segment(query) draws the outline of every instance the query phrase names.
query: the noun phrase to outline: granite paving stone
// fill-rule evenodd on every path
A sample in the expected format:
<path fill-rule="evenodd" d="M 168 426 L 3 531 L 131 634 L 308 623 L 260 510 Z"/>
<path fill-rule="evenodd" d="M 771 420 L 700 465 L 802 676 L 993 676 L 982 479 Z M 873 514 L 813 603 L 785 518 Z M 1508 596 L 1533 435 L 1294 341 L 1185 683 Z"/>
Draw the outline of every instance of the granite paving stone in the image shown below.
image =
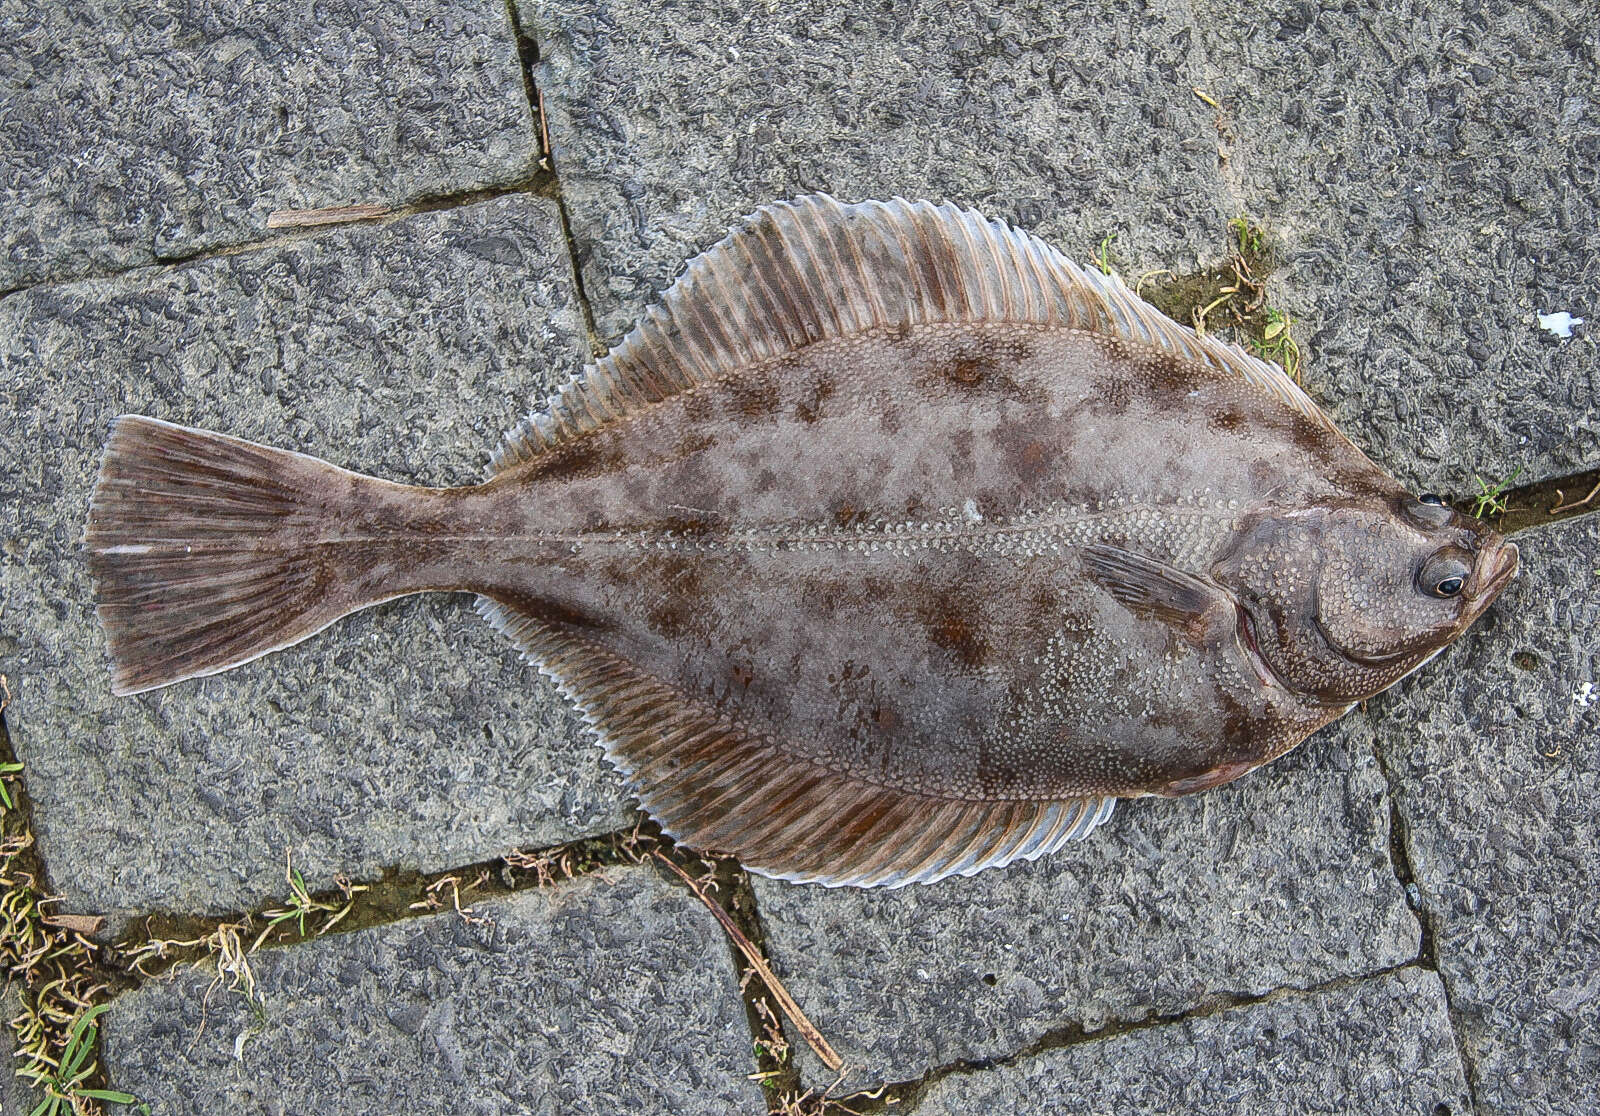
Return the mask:
<path fill-rule="evenodd" d="M 777 974 L 853 1070 L 852 1084 L 911 1079 L 941 1064 L 1010 1054 L 1054 1031 L 1135 1021 L 1188 1010 L 1218 995 L 1261 994 L 1280 987 L 1307 987 L 1400 964 L 1417 957 L 1421 932 L 1388 860 L 1388 805 L 1374 752 L 1330 731 L 1235 784 L 1192 798 L 1123 803 L 1111 821 L 1087 839 L 1034 862 L 895 891 L 822 888 L 756 879 L 756 894 Z M 808 1060 L 809 1084 L 826 1084 L 826 1070 Z"/>
<path fill-rule="evenodd" d="M 140 265 L 260 237 L 273 210 L 367 203 L 397 203 L 517 181 L 531 173 L 539 153 L 516 46 L 504 6 L 461 0 L 405 0 L 373 6 L 340 0 L 308 6 L 291 0 L 119 0 L 89 5 L 0 0 L 0 289 Z"/>
<path fill-rule="evenodd" d="M 1468 636 L 1447 662 L 1373 704 L 1371 729 L 1393 772 L 1417 889 L 1465 1047 L 1481 1113 L 1593 1113 L 1600 1079 L 1600 840 L 1594 823 L 1600 809 L 1600 527 L 1592 518 L 1540 529 L 1519 536 L 1525 569 L 1487 623 Z"/>
<path fill-rule="evenodd" d="M 1309 994 L 1286 994 L 1240 1008 L 1049 1051 L 987 1072 L 950 1076 L 933 1085 L 915 1110 L 918 1116 L 970 1116 L 977 1113 L 1025 1112 L 1032 1116 L 1077 1116 L 1082 1113 L 1223 1114 L 1234 1116 L 1361 1113 L 1376 1116 L 1464 1116 L 1473 1111 L 1452 1037 L 1445 994 L 1436 973 L 1409 967 L 1375 979 Z"/>
<path fill-rule="evenodd" d="M 1381 6 L 1288 4 L 1272 8 L 1230 0 L 1201 0 L 1195 11 L 1196 34 L 1207 58 L 1205 85 L 1218 102 L 1227 180 L 1241 210 L 1262 217 L 1282 242 L 1282 265 L 1271 277 L 1272 298 L 1302 319 L 1310 388 L 1377 459 L 1420 488 L 1465 494 L 1477 491 L 1475 472 L 1493 483 L 1521 467 L 1521 482 L 1593 468 L 1600 437 L 1600 368 L 1592 342 L 1562 341 L 1537 325 L 1537 313 L 1561 310 L 1600 323 L 1600 98 L 1595 95 L 1600 26 L 1596 8 L 1406 0 Z"/>
<path fill-rule="evenodd" d="M 1130 280 L 1159 267 L 1182 272 L 1222 257 L 1227 219 L 1244 212 L 1263 222 L 1280 251 L 1270 295 L 1300 321 L 1308 388 L 1383 465 L 1424 491 L 1475 492 L 1474 472 L 1497 481 L 1521 466 L 1526 480 L 1586 467 L 1600 428 L 1593 401 L 1600 386 L 1588 345 L 1562 344 L 1535 324 L 1535 311 L 1565 308 L 1594 322 L 1600 266 L 1600 112 L 1591 90 L 1600 23 L 1520 7 L 1504 21 L 1421 0 L 1380 13 L 1299 5 L 1268 16 L 1249 4 L 973 6 L 925 2 L 885 9 L 805 3 L 752 11 L 720 0 L 690 0 L 662 13 L 619 3 L 522 0 L 522 23 L 540 43 L 539 81 L 586 282 L 603 335 L 615 341 L 686 261 L 757 204 L 820 188 L 848 200 L 899 194 L 955 200 L 1022 225 L 1081 261 L 1114 232 L 1113 259 Z"/>
<path fill-rule="evenodd" d="M 88 496 L 111 418 L 132 411 L 299 449 L 395 480 L 440 485 L 475 482 L 495 445 L 531 402 L 583 364 L 585 337 L 553 203 L 513 194 L 480 204 L 307 238 L 183 266 L 26 290 L 0 302 L 0 430 L 10 451 L 0 462 L 0 664 L 16 697 L 6 720 L 26 773 L 42 853 L 68 910 L 224 912 L 281 892 L 286 850 L 309 879 L 326 886 L 335 872 L 368 877 L 384 867 L 441 868 L 628 824 L 620 785 L 568 705 L 470 610 L 470 597 L 412 597 L 358 613 L 303 644 L 227 673 L 132 698 L 113 697 L 81 544 Z"/>
<path fill-rule="evenodd" d="M 718 240 L 732 222 L 765 202 L 821 189 L 848 201 L 895 195 L 949 199 L 1019 223 L 1081 258 L 1112 233 L 1119 258 L 1131 269 L 1192 266 L 1199 253 L 1213 250 L 1230 211 L 1217 165 L 1209 108 L 1191 93 L 1199 76 L 1188 7 L 1174 2 L 978 4 L 932 0 L 890 6 L 801 2 L 752 6 L 733 0 L 687 0 L 663 8 L 606 0 L 519 0 L 520 23 L 539 45 L 538 74 L 556 163 L 600 331 L 610 341 L 620 336 L 689 257 Z"/>
<path fill-rule="evenodd" d="M 104 1017 L 104 1058 L 111 1080 L 162 1116 L 232 1112 L 318 1112 L 604 1114 L 675 1113 L 713 1116 L 762 1111 L 758 1087 L 748 1080 L 750 1040 L 731 962 L 717 925 L 693 897 L 643 869 L 614 869 L 575 882 L 471 908 L 470 920 L 448 912 L 256 954 L 251 960 L 261 997 L 259 1008 L 225 988 L 209 989 L 214 973 L 192 969 L 121 996 Z"/>

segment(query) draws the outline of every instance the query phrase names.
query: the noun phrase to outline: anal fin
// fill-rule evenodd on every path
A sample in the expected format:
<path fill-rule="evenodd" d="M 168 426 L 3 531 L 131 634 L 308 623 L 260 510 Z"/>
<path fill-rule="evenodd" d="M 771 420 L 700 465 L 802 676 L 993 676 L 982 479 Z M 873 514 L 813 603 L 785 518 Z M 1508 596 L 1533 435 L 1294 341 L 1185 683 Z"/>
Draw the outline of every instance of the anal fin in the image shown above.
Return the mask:
<path fill-rule="evenodd" d="M 901 887 L 1038 857 L 1085 835 L 1110 817 L 1116 798 L 1088 797 L 1054 801 L 978 801 L 943 799 L 872 784 L 807 760 L 782 748 L 779 743 L 688 699 L 665 684 L 579 636 L 487 598 L 480 598 L 478 611 L 508 637 L 583 710 L 611 760 L 626 777 L 643 807 L 674 839 L 692 848 L 732 853 L 746 868 L 774 878 L 832 886 Z"/>

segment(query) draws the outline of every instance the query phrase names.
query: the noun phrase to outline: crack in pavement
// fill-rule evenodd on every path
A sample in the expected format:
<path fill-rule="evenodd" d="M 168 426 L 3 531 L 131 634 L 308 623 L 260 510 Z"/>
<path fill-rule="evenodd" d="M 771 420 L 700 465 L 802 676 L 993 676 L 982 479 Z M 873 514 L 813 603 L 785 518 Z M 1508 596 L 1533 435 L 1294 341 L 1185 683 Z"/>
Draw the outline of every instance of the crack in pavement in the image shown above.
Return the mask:
<path fill-rule="evenodd" d="M 1400 807 L 1400 780 L 1391 770 L 1380 743 L 1375 739 L 1373 747 L 1375 758 L 1384 781 L 1390 816 L 1390 860 L 1409 907 L 1418 921 L 1421 932 L 1418 965 L 1437 974 L 1444 993 L 1451 1034 L 1467 1087 L 1469 1103 L 1475 1115 L 1479 1110 L 1477 1093 L 1478 1069 L 1470 1053 L 1445 974 L 1440 972 L 1437 960 L 1434 914 L 1424 903 L 1416 878 L 1409 845 L 1410 827 Z"/>
<path fill-rule="evenodd" d="M 546 196 L 556 204 L 565 241 L 574 290 L 584 321 L 591 355 L 598 358 L 605 353 L 608 347 L 600 336 L 594 311 L 584 285 L 582 259 L 574 235 L 569 209 L 562 193 L 544 111 L 541 93 L 534 75 L 534 69 L 541 57 L 537 41 L 522 26 L 516 8 L 515 0 L 506 0 L 507 15 L 516 41 L 528 105 L 539 133 L 538 139 L 543 158 L 543 166 L 549 177 L 550 191 Z"/>
<path fill-rule="evenodd" d="M 33 290 L 100 279 L 111 279 L 142 271 L 174 270 L 204 261 L 255 252 L 357 225 L 387 225 L 419 214 L 459 208 L 518 194 L 529 194 L 559 203 L 551 170 L 541 166 L 513 182 L 477 189 L 422 196 L 408 202 L 382 207 L 381 212 L 351 215 L 335 221 L 283 225 L 269 230 L 266 235 L 239 242 L 170 255 L 153 255 L 150 260 L 121 268 L 93 268 L 0 290 L 0 303 Z M 332 211 L 290 211 L 294 213 L 312 213 Z M 364 206 L 342 207 L 361 210 Z"/>
<path fill-rule="evenodd" d="M 1016 1065 L 1050 1051 L 1084 1045 L 1135 1032 L 1152 1030 L 1289 998 L 1308 997 L 1350 988 L 1414 969 L 1433 971 L 1421 956 L 1359 974 L 1342 976 L 1307 986 L 1284 985 L 1259 994 L 1217 993 L 1181 1013 L 1154 1014 L 1138 1020 L 1114 1022 L 1091 1032 L 1077 1024 L 1052 1029 L 1012 1054 L 980 1059 L 962 1059 L 934 1067 L 915 1079 L 890 1083 L 834 1099 L 816 1112 L 816 1116 L 871 1116 L 891 1110 L 907 1116 L 915 1112 L 929 1089 L 936 1083 L 952 1076 L 963 1076 Z"/>

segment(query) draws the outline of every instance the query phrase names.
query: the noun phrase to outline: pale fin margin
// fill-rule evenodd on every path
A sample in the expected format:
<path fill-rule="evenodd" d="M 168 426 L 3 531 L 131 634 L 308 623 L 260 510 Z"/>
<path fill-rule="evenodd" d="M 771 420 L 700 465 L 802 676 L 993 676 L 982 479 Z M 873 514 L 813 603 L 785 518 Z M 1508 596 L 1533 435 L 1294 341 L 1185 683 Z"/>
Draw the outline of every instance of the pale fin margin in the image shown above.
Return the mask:
<path fill-rule="evenodd" d="M 1156 349 L 1239 377 L 1338 434 L 1330 419 L 1281 369 L 1212 336 L 1202 336 L 1161 314 L 1114 277 L 1078 266 L 1037 238 L 967 209 L 899 198 L 846 205 L 821 193 L 760 208 L 719 243 L 693 260 L 644 319 L 610 354 L 562 387 L 542 412 L 534 412 L 509 434 L 491 461 L 491 474 L 511 468 L 569 439 L 698 385 L 820 342 L 877 328 L 893 329 L 933 323 L 1019 322 L 1078 329 Z"/>
<path fill-rule="evenodd" d="M 732 852 L 746 868 L 774 878 L 832 886 L 901 887 L 1036 858 L 1084 836 L 1110 816 L 1116 799 L 1096 797 L 1044 802 L 970 802 L 935 799 L 868 784 L 787 755 L 732 722 L 686 705 L 681 696 L 655 679 L 585 641 L 482 596 L 477 611 L 509 638 L 583 710 L 611 760 L 629 781 L 643 808 L 675 840 L 698 850 Z"/>

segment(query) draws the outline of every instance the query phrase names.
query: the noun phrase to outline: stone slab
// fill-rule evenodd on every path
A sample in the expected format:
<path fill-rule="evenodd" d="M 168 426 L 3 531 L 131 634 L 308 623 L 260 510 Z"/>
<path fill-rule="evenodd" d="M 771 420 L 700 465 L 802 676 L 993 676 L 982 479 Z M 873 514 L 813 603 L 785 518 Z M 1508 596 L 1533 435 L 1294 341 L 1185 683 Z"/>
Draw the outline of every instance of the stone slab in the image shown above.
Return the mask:
<path fill-rule="evenodd" d="M 1225 1113 L 1231 1116 L 1362 1113 L 1377 1116 L 1466 1116 L 1473 1110 L 1451 1032 L 1444 990 L 1435 973 L 1410 967 L 1382 977 L 1313 994 L 1284 994 L 1249 1006 L 1061 1048 L 988 1071 L 947 1077 L 933 1085 L 915 1109 L 918 1116 L 977 1116 L 984 1113 L 1025 1112 L 1032 1116 L 1078 1116 L 1083 1113 Z"/>
<path fill-rule="evenodd" d="M 691 257 L 757 204 L 820 188 L 848 200 L 899 194 L 956 200 L 1021 225 L 1082 261 L 1114 232 L 1113 259 L 1125 276 L 1218 261 L 1226 247 L 1226 220 L 1243 212 L 1263 222 L 1283 250 L 1269 293 L 1301 322 L 1308 388 L 1378 461 L 1417 489 L 1468 494 L 1521 468 L 1524 481 L 1591 467 L 1600 429 L 1592 345 L 1558 341 L 1535 326 L 1535 310 L 1564 309 L 1600 322 L 1599 102 L 1592 95 L 1597 29 L 1525 8 L 1500 21 L 1424 0 L 1381 13 L 1300 6 L 1269 16 L 1252 4 L 1024 5 L 990 11 L 934 0 L 874 10 L 812 2 L 752 8 L 728 0 L 688 0 L 665 13 L 611 0 L 521 0 L 522 23 L 540 44 L 539 83 L 586 281 L 603 337 L 615 341 Z"/>
<path fill-rule="evenodd" d="M 235 0 L 198 4 L 177 0 L 121 0 L 89 5 L 0 0 L 0 290 L 144 264 L 266 236 L 265 219 L 274 210 L 368 203 L 394 204 L 516 181 L 530 174 L 539 155 L 514 34 L 504 6 L 461 0 L 411 0 L 375 5 L 338 1 L 310 6 L 290 0 Z"/>
<path fill-rule="evenodd" d="M 559 223 L 551 202 L 513 194 L 491 202 L 306 238 L 184 266 L 27 290 L 0 301 L 0 518 L 0 664 L 16 697 L 6 716 L 34 804 L 40 848 L 68 910 L 223 912 L 281 893 L 284 855 L 323 886 L 339 871 L 361 878 L 389 866 L 440 868 L 628 824 L 620 785 L 572 711 L 460 597 L 408 598 L 359 613 L 304 644 L 224 674 L 132 698 L 114 698 L 81 545 L 88 497 L 111 418 L 131 411 L 295 448 L 392 479 L 437 485 L 475 482 L 502 434 L 535 400 L 583 364 L 586 347 Z"/>
<path fill-rule="evenodd" d="M 953 200 L 1018 223 L 1082 259 L 1113 233 L 1118 263 L 1135 276 L 1148 267 L 1187 267 L 1217 245 L 1230 211 L 1218 170 L 1208 108 L 1191 93 L 1199 77 L 1188 6 L 1174 2 L 974 6 L 954 0 L 924 0 L 891 6 L 800 2 L 750 5 L 734 0 L 686 0 L 665 9 L 617 0 L 519 0 L 520 23 L 540 47 L 538 74 L 557 168 L 601 334 L 611 341 L 622 335 L 688 258 L 717 241 L 732 222 L 765 202 L 823 189 L 846 201 L 898 195 Z"/>
<path fill-rule="evenodd" d="M 1234 784 L 1189 799 L 1124 802 L 1110 821 L 1087 840 L 1035 862 L 895 891 L 834 890 L 758 879 L 754 885 L 777 975 L 854 1071 L 852 1085 L 912 1079 L 941 1064 L 1009 1055 L 1053 1032 L 1141 1020 L 1188 1010 L 1219 994 L 1249 995 L 1370 973 L 1417 957 L 1421 934 L 1388 858 L 1388 800 L 1373 750 L 1331 731 Z M 832 1077 L 808 1061 L 807 1082 L 818 1087 Z"/>
<path fill-rule="evenodd" d="M 1284 243 L 1282 267 L 1271 278 L 1272 296 L 1303 321 L 1308 386 L 1370 453 L 1419 490 L 1476 493 L 1475 473 L 1493 483 L 1522 467 L 1521 483 L 1593 468 L 1600 439 L 1600 381 L 1593 340 L 1600 317 L 1600 102 L 1594 91 L 1600 27 L 1593 8 L 1458 4 L 1419 0 L 1374 7 L 1294 4 L 1271 10 L 1240 0 L 1207 0 L 1196 7 L 1196 34 L 1207 59 L 1205 86 L 1221 106 L 1216 116 L 1229 157 L 1224 172 L 1239 208 L 1263 219 Z M 1536 314 L 1559 310 L 1588 319 L 1589 339 L 1560 340 L 1537 326 Z"/>
<path fill-rule="evenodd" d="M 1593 1113 L 1600 1074 L 1600 840 L 1594 823 L 1600 809 L 1600 528 L 1590 518 L 1521 534 L 1524 571 L 1453 658 L 1372 704 L 1372 730 L 1400 784 L 1397 797 L 1420 900 L 1463 1039 L 1481 1113 Z"/>
<path fill-rule="evenodd" d="M 673 1113 L 717 1115 L 762 1111 L 759 1088 L 745 1076 L 753 1070 L 748 1030 L 731 960 L 718 926 L 694 898 L 642 869 L 627 869 L 473 908 L 473 923 L 449 912 L 256 954 L 250 959 L 263 998 L 259 1011 L 237 994 L 208 989 L 213 973 L 192 970 L 121 996 L 104 1017 L 104 1060 L 115 1087 L 138 1096 L 162 1116 L 246 1112 L 618 1114 Z"/>

